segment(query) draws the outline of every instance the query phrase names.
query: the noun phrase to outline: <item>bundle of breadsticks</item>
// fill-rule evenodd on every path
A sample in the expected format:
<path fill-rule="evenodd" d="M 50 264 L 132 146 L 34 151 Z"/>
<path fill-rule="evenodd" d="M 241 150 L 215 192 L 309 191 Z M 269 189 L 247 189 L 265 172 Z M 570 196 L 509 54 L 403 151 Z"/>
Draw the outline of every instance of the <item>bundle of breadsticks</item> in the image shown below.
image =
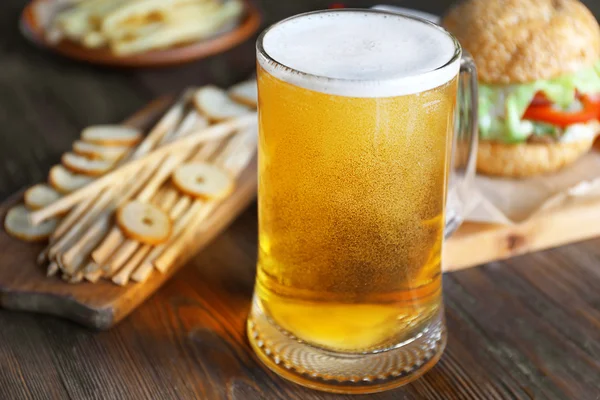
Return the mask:
<path fill-rule="evenodd" d="M 123 125 L 92 126 L 82 131 L 80 139 L 73 144 L 73 150 L 63 155 L 61 163 L 50 170 L 48 183 L 35 185 L 25 192 L 22 203 L 7 211 L 4 226 L 9 235 L 28 241 L 48 240 L 48 244 L 38 257 L 38 262 L 46 266 L 48 276 L 60 274 L 65 281 L 75 283 L 84 281 L 97 282 L 103 277 L 119 285 L 126 285 L 129 281 L 144 282 L 155 269 L 164 273 L 173 265 L 214 210 L 233 191 L 237 177 L 253 158 L 256 150 L 256 82 L 252 80 L 234 86 L 228 92 L 213 86 L 185 90 L 183 94 L 146 135 L 134 127 Z"/>

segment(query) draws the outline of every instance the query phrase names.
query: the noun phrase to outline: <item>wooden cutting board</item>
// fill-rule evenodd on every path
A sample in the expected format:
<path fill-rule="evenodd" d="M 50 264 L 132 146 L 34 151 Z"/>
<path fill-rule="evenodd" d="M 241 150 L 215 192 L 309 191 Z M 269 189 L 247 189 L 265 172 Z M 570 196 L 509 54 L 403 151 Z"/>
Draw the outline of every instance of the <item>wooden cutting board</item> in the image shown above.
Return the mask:
<path fill-rule="evenodd" d="M 125 317 L 153 293 L 175 273 L 187 260 L 204 247 L 233 221 L 256 197 L 257 168 L 255 158 L 242 173 L 239 178 L 234 193 L 219 206 L 205 223 L 205 229 L 195 237 L 193 249 L 183 255 L 167 273 L 153 272 L 148 280 L 142 284 L 130 283 L 123 288 L 103 279 L 94 285 L 88 282 L 76 284 L 69 284 L 56 277 L 46 277 L 45 268 L 36 264 L 36 257 L 43 248 L 44 244 L 33 244 L 20 241 L 8 236 L 4 230 L 0 228 L 0 251 L 2 255 L 0 262 L 0 306 L 9 309 L 50 314 L 66 318 L 95 329 L 108 329 Z M 171 99 L 159 99 L 126 121 L 129 124 L 142 127 L 149 125 L 171 105 Z M 22 193 L 18 193 L 0 205 L 0 217 L 2 222 L 8 209 L 14 204 L 21 201 Z"/>
<path fill-rule="evenodd" d="M 444 253 L 444 271 L 458 270 L 531 252 L 563 245 L 595 237 L 600 236 L 600 201 L 591 199 L 586 202 L 579 202 L 543 213 L 523 223 L 515 225 L 502 225 L 466 222 L 445 244 Z"/>
<path fill-rule="evenodd" d="M 88 282 L 76 284 L 69 284 L 56 277 L 46 277 L 45 268 L 36 263 L 36 257 L 45 245 L 27 243 L 15 239 L 6 234 L 4 230 L 0 230 L 0 250 L 2 257 L 0 264 L 0 306 L 14 310 L 38 312 L 63 317 L 95 329 L 108 329 L 125 317 L 153 293 L 191 257 L 205 246 L 231 223 L 253 200 L 256 194 L 256 159 L 244 171 L 240 177 L 235 193 L 220 206 L 206 222 L 206 229 L 194 239 L 195 248 L 186 254 L 165 274 L 155 271 L 146 282 L 141 284 L 131 283 L 123 288 L 103 279 L 94 285 Z M 0 217 L 3 221 L 7 209 L 22 198 L 19 194 L 0 205 Z"/>

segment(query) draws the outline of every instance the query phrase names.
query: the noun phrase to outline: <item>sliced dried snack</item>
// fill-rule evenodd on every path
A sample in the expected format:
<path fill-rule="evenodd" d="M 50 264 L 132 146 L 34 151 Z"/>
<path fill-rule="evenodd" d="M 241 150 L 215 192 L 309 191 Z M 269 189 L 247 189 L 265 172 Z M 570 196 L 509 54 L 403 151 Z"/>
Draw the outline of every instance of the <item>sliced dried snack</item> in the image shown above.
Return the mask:
<path fill-rule="evenodd" d="M 253 108 L 257 108 L 258 101 L 257 84 L 256 80 L 252 79 L 247 81 L 241 82 L 231 87 L 228 93 L 231 98 L 237 102 Z"/>
<path fill-rule="evenodd" d="M 214 86 L 206 86 L 197 90 L 194 95 L 194 103 L 199 112 L 210 120 L 213 121 L 223 121 L 247 114 L 250 110 L 249 108 L 234 101 L 229 97 L 225 91 Z"/>
<path fill-rule="evenodd" d="M 120 125 L 98 125 L 85 128 L 81 135 L 82 140 L 90 143 L 94 143 L 106 146 L 132 146 L 138 143 L 142 138 L 142 134 L 138 129 L 131 127 Z"/>
<path fill-rule="evenodd" d="M 89 176 L 98 176 L 103 174 L 110 170 L 114 164 L 114 161 L 95 159 L 91 159 L 72 153 L 65 153 L 61 159 L 63 165 L 73 172 L 83 174 Z"/>
<path fill-rule="evenodd" d="M 181 191 L 191 196 L 203 199 L 218 199 L 223 198 L 230 194 L 234 187 L 234 182 L 228 173 L 217 167 L 206 163 L 190 163 L 184 164 L 177 168 L 173 174 L 172 179 L 175 186 Z"/>
<path fill-rule="evenodd" d="M 36 184 L 30 188 L 25 191 L 24 196 L 24 200 L 25 204 L 29 209 L 34 210 L 40 209 L 52 203 L 60 198 L 61 194 L 52 187 L 46 184 Z"/>
<path fill-rule="evenodd" d="M 4 223 L 7 233 L 16 238 L 26 241 L 39 241 L 46 240 L 54 230 L 58 223 L 58 219 L 49 219 L 35 226 L 31 224 L 29 216 L 30 212 L 24 205 L 20 204 L 13 207 L 7 212 Z"/>
<path fill-rule="evenodd" d="M 151 12 L 152 18 L 142 25 L 136 25 L 128 27 L 122 24 L 115 29 L 103 26 L 103 32 L 111 37 L 110 47 L 114 54 L 123 56 L 166 48 L 179 44 L 192 42 L 209 38 L 220 32 L 227 31 L 236 25 L 243 12 L 243 3 L 239 0 L 227 0 L 225 1 L 206 1 L 183 4 L 178 7 L 173 7 L 161 13 Z M 165 1 L 157 0 L 163 6 Z"/>
<path fill-rule="evenodd" d="M 74 173 L 61 165 L 55 165 L 50 170 L 48 179 L 51 186 L 59 192 L 63 194 L 67 194 L 81 188 L 81 187 L 85 186 L 94 180 L 94 178 L 89 176 Z"/>
<path fill-rule="evenodd" d="M 115 161 L 120 159 L 132 148 L 129 146 L 106 146 L 99 144 L 79 140 L 74 142 L 73 147 L 73 151 L 77 154 L 93 159 L 99 159 Z"/>
<path fill-rule="evenodd" d="M 167 17 L 168 13 L 186 6 L 193 2 L 189 0 L 138 0 L 134 1 L 121 1 L 121 5 L 107 14 L 101 23 L 101 30 L 107 34 L 114 37 L 116 32 L 121 28 L 128 26 L 136 26 L 163 21 Z M 203 1 L 197 3 L 211 3 Z"/>
<path fill-rule="evenodd" d="M 135 200 L 130 202 L 118 210 L 116 219 L 119 226 L 125 235 L 130 238 L 145 244 L 156 245 L 165 242 L 170 236 L 172 225 L 169 216 L 159 208 L 151 204 Z"/>

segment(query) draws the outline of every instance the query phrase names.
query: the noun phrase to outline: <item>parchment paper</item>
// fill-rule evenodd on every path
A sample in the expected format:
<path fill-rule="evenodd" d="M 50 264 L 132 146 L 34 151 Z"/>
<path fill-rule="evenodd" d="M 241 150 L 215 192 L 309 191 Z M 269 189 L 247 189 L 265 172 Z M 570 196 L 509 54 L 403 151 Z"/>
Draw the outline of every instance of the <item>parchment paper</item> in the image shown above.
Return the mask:
<path fill-rule="evenodd" d="M 456 208 L 465 214 L 465 221 L 510 224 L 518 224 L 541 214 L 568 204 L 570 205 L 596 198 L 600 201 L 600 148 L 596 142 L 596 149 L 585 156 L 573 165 L 557 173 L 523 180 L 515 180 L 476 176 L 473 181 L 468 182 L 463 186 L 453 189 L 449 194 L 449 210 Z M 435 23 L 439 23 L 439 16 L 421 12 L 416 10 L 386 5 L 379 5 L 372 8 L 415 15 L 429 20 Z M 453 203 L 461 205 L 453 207 Z"/>
<path fill-rule="evenodd" d="M 574 164 L 557 173 L 519 180 L 495 178 L 483 176 L 476 176 L 472 184 L 472 194 L 470 210 L 465 219 L 469 221 L 510 224 L 523 222 L 543 212 L 563 206 L 567 204 L 572 204 L 593 198 L 600 200 L 600 151 L 595 149 Z"/>

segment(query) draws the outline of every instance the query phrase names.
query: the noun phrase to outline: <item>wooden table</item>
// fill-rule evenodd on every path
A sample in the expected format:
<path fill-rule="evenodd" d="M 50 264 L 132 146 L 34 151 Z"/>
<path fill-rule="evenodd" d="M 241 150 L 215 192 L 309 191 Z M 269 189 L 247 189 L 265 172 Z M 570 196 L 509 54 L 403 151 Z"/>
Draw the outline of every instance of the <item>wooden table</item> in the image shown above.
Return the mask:
<path fill-rule="evenodd" d="M 252 206 L 220 237 L 145 304 L 114 329 L 101 333 L 91 332 L 72 323 L 46 316 L 0 311 L 0 399 L 303 399 L 351 398 L 315 392 L 286 382 L 264 369 L 251 352 L 243 331 L 252 291 L 256 248 L 256 206 Z M 370 396 L 374 399 L 600 399 L 600 238 L 445 275 L 444 287 L 450 340 L 440 363 L 420 380 L 395 391 Z M 3 0 L 0 9 L 0 194 L 4 197 L 30 183 L 44 179 L 47 170 L 86 125 L 119 120 L 159 94 L 176 92 L 190 84 L 213 83 L 226 86 L 247 76 L 254 68 L 254 49 L 251 41 L 218 57 L 172 69 L 141 71 L 114 70 L 92 67 L 51 56 L 30 46 L 18 33 L 16 22 L 24 0 Z M 326 7 L 328 1 L 293 1 L 263 0 L 261 4 L 268 23 L 302 11 Z M 417 0 L 398 3 L 438 13 L 447 7 L 449 0 Z M 600 3 L 588 1 L 589 6 L 600 16 Z M 368 6 L 366 1 L 346 1 L 347 5 Z"/>

